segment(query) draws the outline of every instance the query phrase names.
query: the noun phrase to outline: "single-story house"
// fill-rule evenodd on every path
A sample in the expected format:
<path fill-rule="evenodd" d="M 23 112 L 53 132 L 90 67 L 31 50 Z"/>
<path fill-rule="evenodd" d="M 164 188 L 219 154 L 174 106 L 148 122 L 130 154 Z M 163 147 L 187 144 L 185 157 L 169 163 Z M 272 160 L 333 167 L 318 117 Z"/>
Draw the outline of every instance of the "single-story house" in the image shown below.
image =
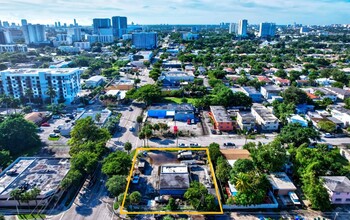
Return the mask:
<path fill-rule="evenodd" d="M 90 88 L 94 88 L 102 84 L 105 80 L 106 79 L 102 76 L 93 76 L 91 77 L 85 81 L 85 83 L 86 87 Z"/>
<path fill-rule="evenodd" d="M 245 149 L 221 149 L 220 151 L 223 156 L 224 156 L 231 166 L 239 159 L 251 159 L 249 151 Z"/>
<path fill-rule="evenodd" d="M 282 172 L 278 172 L 274 173 L 270 173 L 272 174 L 268 175 L 268 179 L 272 187 L 273 193 L 275 195 L 288 195 L 289 192 L 293 192 L 297 189 L 286 173 Z"/>

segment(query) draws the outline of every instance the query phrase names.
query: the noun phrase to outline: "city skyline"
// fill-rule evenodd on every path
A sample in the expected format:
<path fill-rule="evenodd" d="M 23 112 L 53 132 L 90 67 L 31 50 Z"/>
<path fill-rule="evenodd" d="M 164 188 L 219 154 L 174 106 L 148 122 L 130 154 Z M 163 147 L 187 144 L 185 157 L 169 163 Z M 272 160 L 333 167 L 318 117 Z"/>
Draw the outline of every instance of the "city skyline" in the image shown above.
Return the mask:
<path fill-rule="evenodd" d="M 159 1 L 121 0 L 112 4 L 108 0 L 96 1 L 87 0 L 83 2 L 79 2 L 64 0 L 60 0 L 48 2 L 43 0 L 20 0 L 16 1 L 11 1 L 0 5 L 0 9 L 2 13 L 0 20 L 20 23 L 21 19 L 27 19 L 29 23 L 52 24 L 56 21 L 69 24 L 73 23 L 74 17 L 80 25 L 92 25 L 92 18 L 119 16 L 124 16 L 128 17 L 128 23 L 133 22 L 137 24 L 217 24 L 221 22 L 236 22 L 241 19 L 247 19 L 251 25 L 266 21 L 281 24 L 301 23 L 307 25 L 316 24 L 320 25 L 333 24 L 346 24 L 350 23 L 350 19 L 346 12 L 350 10 L 350 0 L 334 0 L 336 1 L 324 0 L 319 1 L 313 0 L 285 0 L 274 0 L 270 1 L 256 0 L 245 1 L 239 0 L 235 0 L 220 2 L 212 0 L 191 0 L 187 1 L 183 0 Z"/>

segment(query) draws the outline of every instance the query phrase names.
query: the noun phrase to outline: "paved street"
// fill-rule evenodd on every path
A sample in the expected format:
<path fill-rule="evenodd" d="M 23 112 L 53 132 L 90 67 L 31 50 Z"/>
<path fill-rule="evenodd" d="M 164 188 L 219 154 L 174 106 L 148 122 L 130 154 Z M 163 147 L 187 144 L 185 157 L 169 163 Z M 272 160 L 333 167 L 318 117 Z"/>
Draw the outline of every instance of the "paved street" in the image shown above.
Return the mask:
<path fill-rule="evenodd" d="M 89 187 L 87 186 L 83 186 L 71 207 L 66 211 L 57 215 L 49 217 L 50 219 L 57 220 L 85 220 L 108 219 L 117 219 L 112 210 L 113 199 L 108 197 L 108 192 L 105 186 L 106 177 L 100 177 L 100 174 L 95 184 Z"/>

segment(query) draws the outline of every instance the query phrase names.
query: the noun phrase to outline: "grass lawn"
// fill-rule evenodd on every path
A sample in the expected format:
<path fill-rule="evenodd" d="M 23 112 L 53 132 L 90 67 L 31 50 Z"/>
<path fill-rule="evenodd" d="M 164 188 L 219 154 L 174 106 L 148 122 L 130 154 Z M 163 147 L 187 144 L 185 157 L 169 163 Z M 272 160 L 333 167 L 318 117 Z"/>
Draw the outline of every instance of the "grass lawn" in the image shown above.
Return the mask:
<path fill-rule="evenodd" d="M 182 102 L 181 103 L 182 98 L 174 97 L 165 97 L 162 99 L 166 102 L 171 103 L 181 104 Z M 195 101 L 196 100 L 199 98 L 186 98 L 188 102 L 189 103 L 194 105 Z"/>
<path fill-rule="evenodd" d="M 53 141 L 57 141 L 61 138 L 59 137 L 49 137 L 48 140 Z"/>
<path fill-rule="evenodd" d="M 19 214 L 21 215 L 17 215 L 18 219 L 23 220 L 28 219 L 26 220 L 31 219 L 36 219 L 34 220 L 41 219 L 45 219 L 46 217 L 45 215 L 41 214 Z"/>

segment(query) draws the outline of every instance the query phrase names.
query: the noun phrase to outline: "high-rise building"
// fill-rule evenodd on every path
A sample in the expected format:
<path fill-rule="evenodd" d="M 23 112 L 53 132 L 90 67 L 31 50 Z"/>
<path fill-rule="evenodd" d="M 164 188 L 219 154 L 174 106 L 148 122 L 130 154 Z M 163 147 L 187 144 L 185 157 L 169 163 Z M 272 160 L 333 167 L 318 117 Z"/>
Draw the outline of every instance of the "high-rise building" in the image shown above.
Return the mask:
<path fill-rule="evenodd" d="M 57 22 L 56 21 L 54 25 L 56 29 L 58 26 Z"/>
<path fill-rule="evenodd" d="M 93 19 L 93 33 L 95 34 L 99 34 L 100 30 L 100 29 L 111 28 L 111 20 L 108 18 L 97 18 Z"/>
<path fill-rule="evenodd" d="M 58 27 L 61 27 L 61 24 L 58 20 Z"/>
<path fill-rule="evenodd" d="M 6 44 L 7 43 L 6 40 L 5 34 L 3 30 L 0 30 L 0 44 Z"/>
<path fill-rule="evenodd" d="M 3 27 L 6 28 L 8 28 L 10 26 L 8 21 L 4 21 L 3 23 Z"/>
<path fill-rule="evenodd" d="M 230 23 L 229 28 L 229 33 L 237 34 L 238 32 L 238 24 L 236 23 Z"/>
<path fill-rule="evenodd" d="M 21 24 L 22 26 L 27 25 L 27 20 L 25 19 L 21 19 Z"/>
<path fill-rule="evenodd" d="M 261 37 L 266 37 L 270 36 L 271 37 L 275 36 L 275 33 L 276 27 L 275 23 L 271 23 L 263 22 L 264 23 L 260 23 L 260 27 L 258 36 Z"/>
<path fill-rule="evenodd" d="M 133 45 L 138 49 L 153 49 L 157 47 L 157 33 L 155 32 L 142 32 L 138 33 L 133 33 L 132 36 L 132 45 Z"/>
<path fill-rule="evenodd" d="M 75 98 L 81 89 L 80 78 L 82 70 L 75 68 L 65 68 L 63 69 L 17 69 L 5 70 L 0 72 L 0 77 L 3 81 L 0 80 L 0 94 L 4 94 L 13 96 L 15 98 L 24 98 L 26 89 L 31 89 L 33 92 L 33 98 L 37 98 L 43 101 L 51 99 L 47 94 L 48 87 L 52 87 L 56 91 L 56 95 L 54 98 L 55 103 L 60 97 L 64 98 L 66 103 L 71 103 Z"/>
<path fill-rule="evenodd" d="M 113 17 L 112 18 L 112 24 L 113 32 L 113 36 L 117 38 L 122 38 L 122 35 L 127 33 L 127 17 L 115 16 Z"/>
<path fill-rule="evenodd" d="M 74 19 L 74 25 L 76 28 L 77 24 L 76 19 Z"/>
<path fill-rule="evenodd" d="M 243 37 L 247 36 L 247 32 L 248 20 L 244 19 L 243 20 L 239 20 L 238 27 L 238 34 L 239 36 L 243 36 Z"/>
<path fill-rule="evenodd" d="M 2 26 L 2 21 L 0 21 L 0 29 Z"/>
<path fill-rule="evenodd" d="M 35 25 L 29 24 L 23 26 L 22 29 L 24 36 L 26 44 L 28 44 L 35 43 L 33 44 L 44 42 L 46 41 L 45 26 L 43 25 L 37 24 Z"/>
<path fill-rule="evenodd" d="M 71 45 L 74 42 L 83 40 L 82 39 L 81 28 L 77 27 L 71 27 L 73 28 L 68 28 L 67 31 L 67 39 L 68 37 L 67 42 L 68 40 Z"/>

